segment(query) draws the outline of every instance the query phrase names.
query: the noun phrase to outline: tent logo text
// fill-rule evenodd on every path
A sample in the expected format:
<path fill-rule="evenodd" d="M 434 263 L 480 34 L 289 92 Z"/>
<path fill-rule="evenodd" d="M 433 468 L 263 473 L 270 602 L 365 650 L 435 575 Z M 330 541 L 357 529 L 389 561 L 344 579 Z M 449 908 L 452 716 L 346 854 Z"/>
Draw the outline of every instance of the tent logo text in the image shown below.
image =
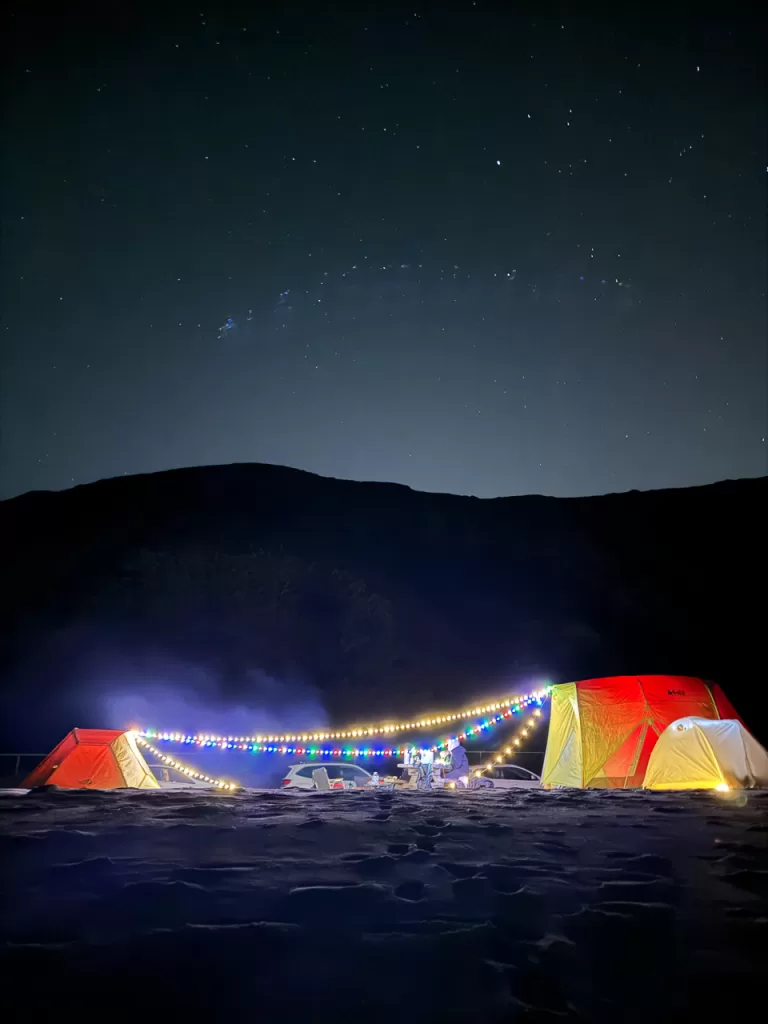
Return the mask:
<path fill-rule="evenodd" d="M 684 696 L 686 691 L 680 689 L 668 689 L 668 695 L 673 695 Z"/>

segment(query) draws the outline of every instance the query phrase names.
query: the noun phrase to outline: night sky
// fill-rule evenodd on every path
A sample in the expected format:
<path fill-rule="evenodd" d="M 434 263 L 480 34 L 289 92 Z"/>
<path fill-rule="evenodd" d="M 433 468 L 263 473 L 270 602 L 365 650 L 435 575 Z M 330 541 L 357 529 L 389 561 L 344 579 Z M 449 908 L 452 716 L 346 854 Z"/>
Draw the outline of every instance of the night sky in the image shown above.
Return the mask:
<path fill-rule="evenodd" d="M 571 495 L 698 484 L 766 473 L 766 108 L 759 60 L 766 39 L 749 19 L 694 20 L 677 14 L 587 16 L 583 5 L 559 5 L 556 16 L 516 14 L 512 3 L 241 5 L 228 11 L 226 1 L 215 6 L 109 5 L 44 15 L 17 8 L 6 22 L 11 50 L 4 129 L 1 496 L 180 466 L 234 462 L 276 462 L 332 476 L 402 482 L 416 488 L 487 496 L 532 492 Z"/>

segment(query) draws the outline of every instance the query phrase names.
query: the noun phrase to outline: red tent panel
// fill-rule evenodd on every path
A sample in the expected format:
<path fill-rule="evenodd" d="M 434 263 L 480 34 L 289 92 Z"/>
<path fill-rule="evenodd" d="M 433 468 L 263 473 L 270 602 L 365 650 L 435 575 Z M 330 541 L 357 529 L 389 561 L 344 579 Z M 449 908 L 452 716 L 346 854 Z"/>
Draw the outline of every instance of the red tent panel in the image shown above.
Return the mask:
<path fill-rule="evenodd" d="M 641 785 L 650 754 L 659 735 L 672 720 L 687 716 L 714 718 L 719 717 L 711 692 L 703 681 L 691 677 L 671 676 L 625 676 L 579 681 L 576 685 L 582 731 L 583 777 L 586 785 L 631 787 Z"/>
<path fill-rule="evenodd" d="M 693 677 L 656 675 L 652 676 L 626 676 L 585 680 L 554 687 L 553 706 L 544 772 L 547 784 L 609 788 L 642 786 L 650 756 L 658 738 L 671 722 L 686 717 L 717 719 L 724 715 L 734 718 L 735 712 L 718 687 L 719 707 L 711 688 L 703 681 Z"/>
<path fill-rule="evenodd" d="M 107 789 L 124 788 L 128 785 L 155 786 L 156 782 L 140 755 L 132 755 L 132 749 L 123 730 L 101 730 L 73 729 L 26 779 L 22 785 L 29 788 L 51 784 L 64 788 L 82 788 Z M 135 768 L 129 781 L 118 757 L 125 757 L 126 746 L 128 753 L 128 765 Z"/>
<path fill-rule="evenodd" d="M 64 788 L 85 788 L 108 789 L 124 787 L 124 780 L 109 746 L 79 745 L 69 755 L 57 771 L 52 781 L 58 786 Z"/>

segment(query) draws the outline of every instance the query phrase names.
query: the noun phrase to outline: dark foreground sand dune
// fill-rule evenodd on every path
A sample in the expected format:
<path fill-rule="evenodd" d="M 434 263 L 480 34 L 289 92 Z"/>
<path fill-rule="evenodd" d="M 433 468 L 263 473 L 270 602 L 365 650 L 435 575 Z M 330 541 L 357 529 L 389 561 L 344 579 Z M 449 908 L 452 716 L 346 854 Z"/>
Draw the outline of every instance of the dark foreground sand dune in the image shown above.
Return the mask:
<path fill-rule="evenodd" d="M 48 791 L 1 798 L 4 904 L 2 968 L 8 978 L 24 979 L 24 1018 L 109 997 L 110 1020 L 149 1015 L 154 1020 L 209 1019 L 404 1021 L 646 1021 L 731 1019 L 760 1003 L 768 923 L 768 792 L 736 796 L 542 791 L 464 794 L 301 794 L 87 793 Z"/>

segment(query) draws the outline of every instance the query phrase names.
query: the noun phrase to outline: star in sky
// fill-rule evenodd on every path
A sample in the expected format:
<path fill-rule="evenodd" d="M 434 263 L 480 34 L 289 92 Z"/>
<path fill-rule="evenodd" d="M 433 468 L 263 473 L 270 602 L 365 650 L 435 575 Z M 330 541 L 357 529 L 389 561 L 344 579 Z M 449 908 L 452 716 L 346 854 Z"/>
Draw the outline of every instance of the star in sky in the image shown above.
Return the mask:
<path fill-rule="evenodd" d="M 726 16 L 717 34 L 687 18 L 676 41 L 612 15 L 595 22 L 532 18 L 501 5 L 473 5 L 426 14 L 394 3 L 384 13 L 364 10 L 327 24 L 301 5 L 287 17 L 262 11 L 179 12 L 171 21 L 137 10 L 130 32 L 108 18 L 96 25 L 76 12 L 54 27 L 17 14 L 7 130 L 6 249 L 2 478 L 6 494 L 185 464 L 240 461 L 280 462 L 335 476 L 395 480 L 423 489 L 490 495 L 536 491 L 561 495 L 690 484 L 765 472 L 766 352 L 764 191 L 765 99 L 758 87 L 761 56 L 754 24 Z M 72 77 L 60 63 L 63 51 L 80 71 Z"/>

